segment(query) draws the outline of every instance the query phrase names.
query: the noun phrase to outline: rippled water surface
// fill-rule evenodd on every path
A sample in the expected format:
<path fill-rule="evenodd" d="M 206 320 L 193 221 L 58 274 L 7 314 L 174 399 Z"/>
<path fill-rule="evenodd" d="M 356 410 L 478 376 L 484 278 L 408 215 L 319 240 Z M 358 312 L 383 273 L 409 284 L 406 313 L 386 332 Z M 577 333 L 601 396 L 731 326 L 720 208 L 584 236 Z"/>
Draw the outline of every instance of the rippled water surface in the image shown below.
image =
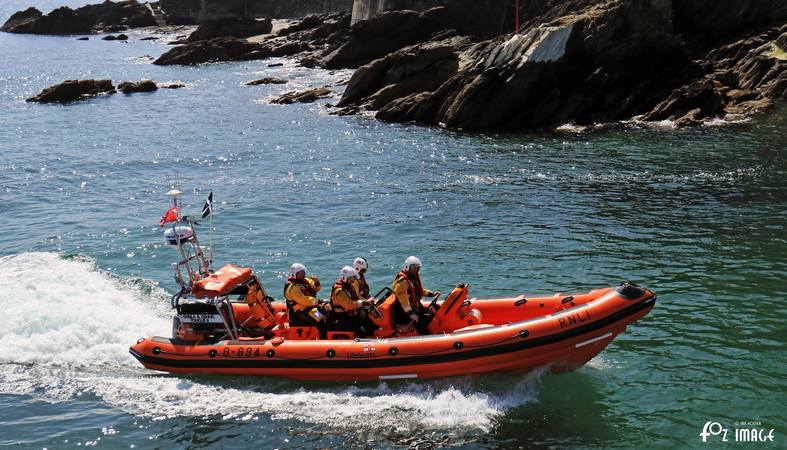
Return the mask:
<path fill-rule="evenodd" d="M 189 67 L 156 67 L 149 60 L 167 49 L 164 41 L 141 41 L 147 32 L 132 32 L 128 43 L 0 34 L 0 292 L 0 445 L 64 448 L 95 444 L 103 448 L 198 448 L 207 446 L 280 448 L 445 446 L 499 448 L 702 447 L 699 434 L 705 421 L 759 420 L 764 428 L 776 428 L 776 447 L 783 447 L 787 436 L 785 405 L 787 261 L 787 109 L 780 109 L 752 123 L 680 131 L 615 127 L 581 133 L 471 135 L 431 128 L 380 123 L 364 117 L 329 117 L 327 104 L 275 106 L 267 100 L 290 89 L 337 84 L 351 73 L 306 70 L 285 59 L 283 67 L 268 68 L 269 61 Z M 140 336 L 169 334 L 168 295 L 175 290 L 169 269 L 174 254 L 162 245 L 157 220 L 166 208 L 165 192 L 174 184 L 184 189 L 188 210 L 196 212 L 211 189 L 217 201 L 214 241 L 218 264 L 231 261 L 251 265 L 275 293 L 290 262 L 302 261 L 326 280 L 359 254 L 370 258 L 372 289 L 387 285 L 407 254 L 422 257 L 424 284 L 445 291 L 460 280 L 471 283 L 471 295 L 488 296 L 582 290 L 633 280 L 659 292 L 657 308 L 582 369 L 565 375 L 493 376 L 401 383 L 309 383 L 267 379 L 171 376 L 144 371 L 126 350 Z M 185 89 L 127 96 L 120 94 L 64 105 L 29 104 L 24 99 L 57 82 L 75 77 L 186 83 Z M 293 80 L 288 85 L 248 87 L 245 82 L 267 75 Z M 13 0 L 0 4 L 0 20 L 29 4 Z M 38 7 L 45 10 L 64 2 L 47 0 Z"/>

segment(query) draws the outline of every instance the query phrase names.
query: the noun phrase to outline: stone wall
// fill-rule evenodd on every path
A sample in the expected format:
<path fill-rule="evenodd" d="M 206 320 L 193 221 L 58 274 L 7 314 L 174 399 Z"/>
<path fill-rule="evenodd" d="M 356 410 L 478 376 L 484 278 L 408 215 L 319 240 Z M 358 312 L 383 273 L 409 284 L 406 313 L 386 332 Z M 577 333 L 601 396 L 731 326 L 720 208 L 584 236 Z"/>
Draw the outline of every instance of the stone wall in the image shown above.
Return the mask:
<path fill-rule="evenodd" d="M 292 18 L 301 17 L 312 14 L 350 10 L 353 6 L 353 0 L 160 0 L 160 6 L 168 22 L 177 24 L 198 23 L 203 21 L 231 17 L 276 18 Z"/>

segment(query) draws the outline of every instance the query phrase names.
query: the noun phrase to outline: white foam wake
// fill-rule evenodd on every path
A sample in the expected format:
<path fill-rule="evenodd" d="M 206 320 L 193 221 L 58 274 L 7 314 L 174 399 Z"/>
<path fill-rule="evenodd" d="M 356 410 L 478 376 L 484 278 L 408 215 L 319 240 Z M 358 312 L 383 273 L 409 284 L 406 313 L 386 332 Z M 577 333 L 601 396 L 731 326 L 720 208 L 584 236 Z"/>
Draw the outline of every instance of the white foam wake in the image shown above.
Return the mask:
<path fill-rule="evenodd" d="M 484 378 L 465 378 L 424 382 L 351 386 L 333 383 L 327 387 L 306 387 L 296 382 L 266 379 L 203 377 L 180 377 L 145 371 L 128 354 L 128 348 L 138 337 L 165 332 L 169 327 L 166 294 L 155 288 L 153 293 L 99 271 L 91 261 L 84 259 L 64 259 L 53 253 L 29 253 L 0 259 L 0 305 L 6 313 L 0 317 L 0 392 L 33 396 L 48 401 L 66 401 L 84 394 L 95 396 L 106 404 L 136 415 L 156 419 L 215 416 L 245 420 L 262 413 L 276 419 L 294 419 L 340 429 L 362 427 L 367 430 L 407 431 L 418 429 L 467 430 L 489 431 L 506 410 L 533 401 L 540 373 L 498 384 L 491 388 L 482 386 Z"/>
<path fill-rule="evenodd" d="M 161 315 L 161 307 L 167 303 L 162 291 L 158 290 L 156 301 L 144 302 L 142 292 L 97 270 L 93 262 L 84 258 L 64 259 L 53 253 L 26 253 L 16 256 L 0 258 L 0 334 L 0 363 L 33 363 L 40 364 L 90 366 L 105 364 L 126 365 L 133 360 L 128 353 L 128 346 L 140 337 L 165 332 L 170 328 L 169 320 Z"/>

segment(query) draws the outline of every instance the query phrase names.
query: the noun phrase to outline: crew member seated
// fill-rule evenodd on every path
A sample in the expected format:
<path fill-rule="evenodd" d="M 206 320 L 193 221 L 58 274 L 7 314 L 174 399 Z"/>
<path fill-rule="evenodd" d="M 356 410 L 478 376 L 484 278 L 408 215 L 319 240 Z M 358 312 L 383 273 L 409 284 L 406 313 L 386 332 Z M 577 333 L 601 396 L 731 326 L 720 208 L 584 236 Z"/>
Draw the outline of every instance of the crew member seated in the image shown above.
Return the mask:
<path fill-rule="evenodd" d="M 303 264 L 295 263 L 290 266 L 290 275 L 287 280 L 284 287 L 284 297 L 286 301 L 289 315 L 290 326 L 316 326 L 319 332 L 320 339 L 327 339 L 326 317 L 319 300 L 316 296 L 320 289 L 320 284 L 319 279 L 315 276 L 307 278 L 306 273 L 307 269 Z"/>
<path fill-rule="evenodd" d="M 367 314 L 364 308 L 370 305 L 370 301 L 362 299 L 358 291 L 357 282 L 359 278 L 359 273 L 352 267 L 346 266 L 341 269 L 340 274 L 333 287 L 330 298 L 332 310 L 332 324 L 339 329 L 349 329 L 354 331 L 358 337 L 366 337 L 372 330 L 373 326 L 367 319 Z"/>
<path fill-rule="evenodd" d="M 396 276 L 391 288 L 396 297 L 393 308 L 394 328 L 398 327 L 415 325 L 420 335 L 429 334 L 428 328 L 431 317 L 429 313 L 421 303 L 422 297 L 436 297 L 440 295 L 440 291 L 433 291 L 423 288 L 419 274 L 421 263 L 420 259 L 414 256 L 409 256 L 405 262 L 402 271 Z"/>
<path fill-rule="evenodd" d="M 357 257 L 353 263 L 353 267 L 358 273 L 358 293 L 362 299 L 368 299 L 370 296 L 370 288 L 368 283 L 365 278 L 365 274 L 368 269 L 368 262 L 365 258 L 361 257 Z"/>

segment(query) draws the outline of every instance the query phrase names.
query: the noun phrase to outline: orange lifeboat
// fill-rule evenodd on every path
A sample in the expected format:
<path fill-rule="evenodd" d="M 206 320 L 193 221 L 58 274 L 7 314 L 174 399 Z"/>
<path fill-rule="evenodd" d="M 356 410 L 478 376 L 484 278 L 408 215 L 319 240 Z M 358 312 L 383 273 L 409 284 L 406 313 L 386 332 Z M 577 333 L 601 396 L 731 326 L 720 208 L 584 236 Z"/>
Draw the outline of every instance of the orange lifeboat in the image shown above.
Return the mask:
<path fill-rule="evenodd" d="M 490 299 L 468 299 L 468 285 L 459 285 L 441 303 L 423 304 L 431 312 L 430 335 L 421 335 L 392 327 L 391 294 L 380 295 L 372 320 L 379 327 L 373 338 L 357 339 L 351 330 L 330 330 L 326 340 L 316 339 L 316 331 L 308 327 L 289 327 L 285 303 L 271 301 L 251 271 L 232 266 L 221 269 L 204 282 L 200 295 L 237 296 L 235 301 L 216 302 L 172 300 L 178 312 L 173 325 L 173 338 L 159 337 L 143 338 L 130 348 L 130 353 L 147 368 L 167 372 L 280 377 L 297 379 L 344 380 L 373 380 L 430 378 L 492 372 L 525 372 L 545 366 L 552 372 L 572 370 L 584 364 L 599 353 L 631 324 L 648 314 L 655 305 L 656 295 L 651 291 L 629 283 L 578 294 L 557 294 L 547 297 L 517 297 Z"/>

